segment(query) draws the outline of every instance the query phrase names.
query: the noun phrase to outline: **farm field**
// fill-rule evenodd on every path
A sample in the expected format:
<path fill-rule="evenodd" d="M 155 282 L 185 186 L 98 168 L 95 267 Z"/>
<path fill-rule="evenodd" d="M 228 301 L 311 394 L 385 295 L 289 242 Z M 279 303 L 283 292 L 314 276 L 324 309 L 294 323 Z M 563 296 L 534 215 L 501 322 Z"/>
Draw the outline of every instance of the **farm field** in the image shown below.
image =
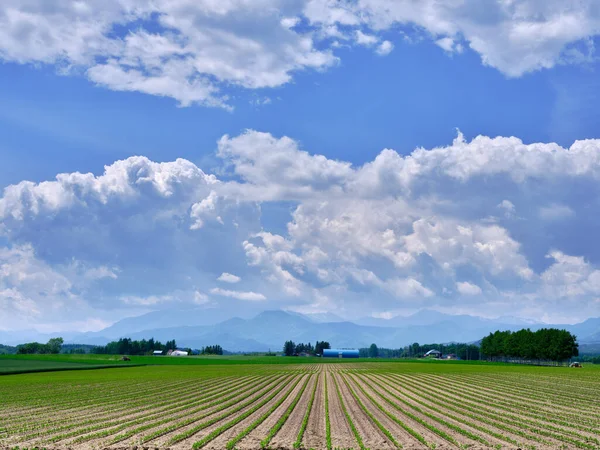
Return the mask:
<path fill-rule="evenodd" d="M 23 374 L 0 376 L 0 447 L 94 449 L 137 447 L 182 449 L 343 448 L 365 449 L 468 448 L 571 448 L 600 449 L 600 369 L 591 366 L 581 369 L 433 363 L 365 362 L 339 364 L 318 362 L 305 364 L 165 365 Z"/>

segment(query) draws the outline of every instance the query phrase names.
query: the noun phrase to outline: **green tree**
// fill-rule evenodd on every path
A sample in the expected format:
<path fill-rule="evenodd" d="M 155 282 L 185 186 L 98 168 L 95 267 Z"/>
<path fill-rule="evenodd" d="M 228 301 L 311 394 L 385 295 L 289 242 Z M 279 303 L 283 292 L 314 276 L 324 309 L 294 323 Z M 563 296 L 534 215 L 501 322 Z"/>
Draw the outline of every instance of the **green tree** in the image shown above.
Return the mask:
<path fill-rule="evenodd" d="M 316 341 L 315 347 L 314 350 L 315 354 L 320 355 L 322 355 L 324 349 L 330 349 L 331 347 L 330 343 L 326 341 Z"/>
<path fill-rule="evenodd" d="M 56 338 L 51 338 L 46 345 L 47 345 L 49 353 L 56 354 L 60 353 L 61 348 L 64 342 L 64 341 L 62 337 L 58 337 Z"/>
<path fill-rule="evenodd" d="M 377 346 L 374 342 L 369 348 L 369 350 L 368 354 L 370 358 L 377 358 L 379 355 L 379 351 Z"/>
<path fill-rule="evenodd" d="M 286 341 L 283 348 L 283 352 L 285 356 L 293 356 L 295 352 L 296 348 L 296 346 L 293 341 L 289 340 L 290 341 Z"/>

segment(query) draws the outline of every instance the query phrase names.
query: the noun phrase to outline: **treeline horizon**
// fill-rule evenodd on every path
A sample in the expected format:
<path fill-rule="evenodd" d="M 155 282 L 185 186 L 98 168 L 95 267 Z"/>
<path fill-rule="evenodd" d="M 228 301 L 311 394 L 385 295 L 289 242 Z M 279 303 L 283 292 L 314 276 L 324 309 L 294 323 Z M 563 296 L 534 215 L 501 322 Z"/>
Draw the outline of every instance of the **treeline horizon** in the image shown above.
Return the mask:
<path fill-rule="evenodd" d="M 154 338 L 138 340 L 133 340 L 130 338 L 121 338 L 117 341 L 112 341 L 104 346 L 95 346 L 90 353 L 97 354 L 128 355 L 133 355 L 137 356 L 151 354 L 155 351 L 159 350 L 164 352 L 177 349 L 177 345 L 175 340 L 170 340 L 163 344 L 160 341 L 154 340 Z"/>
<path fill-rule="evenodd" d="M 497 360 L 503 358 L 517 358 L 525 360 L 539 360 L 564 361 L 579 355 L 579 347 L 576 336 L 567 331 L 554 328 L 544 328 L 534 332 L 529 329 L 523 329 L 515 332 L 507 331 L 496 331 L 483 338 L 480 346 L 481 352 L 488 360 Z"/>
<path fill-rule="evenodd" d="M 316 341 L 314 346 L 309 342 L 308 344 L 300 343 L 297 344 L 290 340 L 289 340 L 284 343 L 283 350 L 283 354 L 286 356 L 296 356 L 305 353 L 313 356 L 318 355 L 322 355 L 323 349 L 330 349 L 331 347 L 330 343 L 325 341 Z"/>
<path fill-rule="evenodd" d="M 444 355 L 455 355 L 457 358 L 467 360 L 480 360 L 480 349 L 477 345 L 465 343 L 433 344 L 426 344 L 422 345 L 418 343 L 413 344 L 397 349 L 379 347 L 375 344 L 365 348 L 359 348 L 359 357 L 372 358 L 376 357 L 383 358 L 419 358 L 424 356 L 428 351 L 433 350 L 439 351 Z"/>

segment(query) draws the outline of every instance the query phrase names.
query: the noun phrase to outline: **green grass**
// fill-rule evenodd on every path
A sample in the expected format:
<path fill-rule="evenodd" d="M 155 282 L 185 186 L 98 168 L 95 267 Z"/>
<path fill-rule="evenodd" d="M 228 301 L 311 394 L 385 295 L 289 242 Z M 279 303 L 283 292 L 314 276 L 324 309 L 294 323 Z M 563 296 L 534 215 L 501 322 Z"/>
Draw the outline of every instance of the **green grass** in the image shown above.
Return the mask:
<path fill-rule="evenodd" d="M 91 361 L 87 362 L 66 361 L 50 359 L 14 359 L 14 354 L 10 357 L 0 357 L 0 375 L 5 374 L 20 374 L 32 372 L 43 372 L 67 370 L 95 369 L 100 368 L 119 367 L 123 365 L 116 362 L 103 361 L 95 362 Z"/>

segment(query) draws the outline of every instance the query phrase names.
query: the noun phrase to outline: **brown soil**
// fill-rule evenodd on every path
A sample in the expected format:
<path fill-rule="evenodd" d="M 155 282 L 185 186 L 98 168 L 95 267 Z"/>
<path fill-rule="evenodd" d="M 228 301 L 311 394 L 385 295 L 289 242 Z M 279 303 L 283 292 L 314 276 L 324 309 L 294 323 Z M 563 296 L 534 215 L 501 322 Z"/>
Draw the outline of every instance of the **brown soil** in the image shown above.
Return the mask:
<path fill-rule="evenodd" d="M 310 375 L 305 375 L 294 389 L 287 397 L 285 401 L 263 422 L 254 430 L 237 444 L 235 448 L 242 449 L 248 449 L 259 448 L 261 447 L 260 443 L 269 433 L 271 429 L 278 421 L 292 403 L 306 381 Z M 289 439 L 286 443 L 288 448 L 292 448 L 294 438 L 293 437 L 290 443 Z M 309 382 L 307 387 L 312 386 L 313 382 Z M 302 396 L 306 397 L 306 389 Z M 295 408 L 297 411 L 298 403 Z M 287 422 L 285 423 L 289 423 L 289 417 Z"/>
<path fill-rule="evenodd" d="M 340 404 L 333 379 L 333 373 L 324 372 L 327 374 L 327 382 L 328 394 L 331 437 L 333 448 L 340 448 L 344 449 L 353 448 L 357 448 L 358 444 L 348 423 Z"/>
<path fill-rule="evenodd" d="M 317 450 L 321 450 L 326 449 L 326 431 L 325 408 L 324 383 L 325 372 L 321 371 L 319 378 L 311 413 L 310 414 L 308 422 L 303 438 L 303 444 L 304 448 L 311 448 Z"/>
<path fill-rule="evenodd" d="M 302 375 L 300 381 L 291 393 L 288 388 L 297 380 L 297 376 L 287 382 L 285 388 L 269 402 L 260 408 L 248 417 L 207 444 L 204 448 L 207 450 L 221 450 L 226 448 L 227 442 L 234 438 L 251 424 L 258 418 L 265 413 L 281 398 L 287 396 L 283 404 L 289 401 L 289 397 L 295 393 L 308 375 Z M 260 449 L 260 441 L 268 432 L 263 432 L 257 440 L 256 437 L 249 443 L 245 444 L 244 442 L 248 436 L 241 441 L 236 445 L 236 449 Z M 267 420 L 281 411 L 281 404 L 274 413 Z"/>
<path fill-rule="evenodd" d="M 296 439 L 306 412 L 315 383 L 317 384 L 318 374 L 312 376 L 312 378 L 308 384 L 301 398 L 288 418 L 286 422 L 271 441 L 270 446 L 271 448 L 280 449 L 291 449 Z"/>
<path fill-rule="evenodd" d="M 201 431 L 172 447 L 187 448 L 191 448 L 192 444 L 200 439 L 231 419 L 231 417 L 226 417 L 220 421 Z M 200 422 L 196 421 L 196 422 L 180 428 L 157 438 L 145 444 L 145 446 L 154 447 L 152 446 L 165 447 L 171 438 L 177 435 L 197 426 Z M 241 398 L 240 403 L 253 398 L 257 402 L 260 398 L 280 384 L 282 380 L 279 380 L 275 385 L 271 384 L 267 384 L 258 392 L 247 398 Z M 219 411 L 214 414 L 208 416 L 201 419 L 201 422 L 207 421 L 214 417 L 225 413 L 230 410 L 235 409 L 236 405 L 235 404 L 224 410 Z M 254 405 L 250 405 L 235 414 L 243 414 L 243 412 L 251 408 Z"/>

